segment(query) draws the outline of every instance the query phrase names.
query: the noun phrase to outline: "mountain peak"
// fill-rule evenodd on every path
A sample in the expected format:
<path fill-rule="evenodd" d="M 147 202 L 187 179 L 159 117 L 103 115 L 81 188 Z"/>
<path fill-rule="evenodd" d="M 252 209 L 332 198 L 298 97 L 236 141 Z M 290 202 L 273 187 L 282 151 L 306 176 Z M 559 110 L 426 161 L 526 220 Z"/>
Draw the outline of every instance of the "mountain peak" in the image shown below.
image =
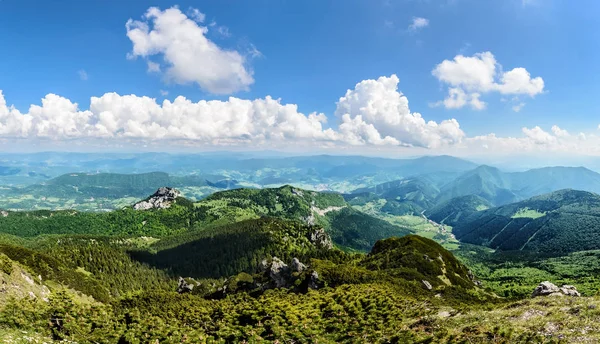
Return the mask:
<path fill-rule="evenodd" d="M 169 208 L 181 194 L 179 190 L 173 188 L 167 187 L 161 187 L 152 195 L 147 199 L 143 201 L 137 203 L 132 207 L 136 210 L 163 209 Z"/>

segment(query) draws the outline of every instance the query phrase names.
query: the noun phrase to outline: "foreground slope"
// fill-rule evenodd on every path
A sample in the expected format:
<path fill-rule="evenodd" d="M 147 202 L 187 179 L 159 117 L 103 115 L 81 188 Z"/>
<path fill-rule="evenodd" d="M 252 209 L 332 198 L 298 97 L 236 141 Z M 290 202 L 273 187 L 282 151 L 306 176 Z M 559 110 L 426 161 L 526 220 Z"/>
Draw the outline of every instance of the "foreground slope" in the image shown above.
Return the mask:
<path fill-rule="evenodd" d="M 506 250 L 523 250 L 552 253 L 556 254 L 600 248 L 600 196 L 590 192 L 571 190 L 563 190 L 536 197 L 523 201 L 474 213 L 454 227 L 453 232 L 459 240 L 469 243 L 484 245 L 497 249 Z"/>

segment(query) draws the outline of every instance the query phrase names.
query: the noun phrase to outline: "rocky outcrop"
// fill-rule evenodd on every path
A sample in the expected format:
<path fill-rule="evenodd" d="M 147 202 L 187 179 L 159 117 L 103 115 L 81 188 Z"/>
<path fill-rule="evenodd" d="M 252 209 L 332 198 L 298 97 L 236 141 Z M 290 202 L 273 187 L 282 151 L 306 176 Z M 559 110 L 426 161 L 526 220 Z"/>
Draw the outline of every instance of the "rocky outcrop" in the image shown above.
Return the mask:
<path fill-rule="evenodd" d="M 570 285 L 562 285 L 564 286 L 560 287 L 560 291 L 565 295 L 568 296 L 572 296 L 579 297 L 580 295 L 580 294 L 574 286 Z"/>
<path fill-rule="evenodd" d="M 534 290 L 531 296 L 533 297 L 544 296 L 580 296 L 580 294 L 573 285 L 564 285 L 560 288 L 552 283 L 548 281 L 544 281 L 539 284 Z"/>
<path fill-rule="evenodd" d="M 169 208 L 176 199 L 181 195 L 179 191 L 175 189 L 167 187 L 161 187 L 151 196 L 146 200 L 137 203 L 132 207 L 136 210 L 163 209 Z"/>
<path fill-rule="evenodd" d="M 293 258 L 292 262 L 290 265 L 292 272 L 296 272 L 300 273 L 304 271 L 307 267 L 302 263 L 300 262 L 298 258 Z"/>
<path fill-rule="evenodd" d="M 308 286 L 309 289 L 317 289 L 321 287 L 323 283 L 319 280 L 319 274 L 315 271 L 313 270 L 309 277 Z"/>
<path fill-rule="evenodd" d="M 268 275 L 275 285 L 276 289 L 277 288 L 285 287 L 288 283 L 288 277 L 290 270 L 288 266 L 282 261 L 279 258 L 275 257 L 272 260 L 272 261 L 268 270 Z"/>
<path fill-rule="evenodd" d="M 333 247 L 333 243 L 330 236 L 326 232 L 323 228 L 319 228 L 314 231 L 315 232 L 310 233 L 309 239 L 312 244 L 321 249 L 332 249 Z"/>
<path fill-rule="evenodd" d="M 274 288 L 285 288 L 296 287 L 304 290 L 309 289 L 317 289 L 323 284 L 319 279 L 318 272 L 311 270 L 297 258 L 293 258 L 289 265 L 286 264 L 277 257 L 273 257 L 271 261 L 263 260 L 261 263 L 261 269 L 264 275 L 267 279 L 266 283 L 261 284 L 263 290 Z"/>
<path fill-rule="evenodd" d="M 183 277 L 179 277 L 177 291 L 179 294 L 191 292 L 193 290 L 194 286 L 193 284 L 186 282 L 186 281 Z"/>
<path fill-rule="evenodd" d="M 422 280 L 423 287 L 428 290 L 432 290 L 433 288 L 431 284 L 429 284 L 431 283 L 425 280 Z"/>

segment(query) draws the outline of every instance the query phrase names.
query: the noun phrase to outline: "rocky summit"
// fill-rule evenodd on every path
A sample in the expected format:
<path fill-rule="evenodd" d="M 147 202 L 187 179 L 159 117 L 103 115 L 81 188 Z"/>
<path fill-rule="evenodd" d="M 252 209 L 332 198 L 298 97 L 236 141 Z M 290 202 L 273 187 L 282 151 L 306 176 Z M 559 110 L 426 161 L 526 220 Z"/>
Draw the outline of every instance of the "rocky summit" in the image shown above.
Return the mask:
<path fill-rule="evenodd" d="M 165 209 L 170 207 L 171 205 L 181 194 L 178 190 L 168 187 L 161 187 L 151 196 L 147 199 L 143 201 L 137 203 L 132 207 L 136 210 L 161 209 Z"/>

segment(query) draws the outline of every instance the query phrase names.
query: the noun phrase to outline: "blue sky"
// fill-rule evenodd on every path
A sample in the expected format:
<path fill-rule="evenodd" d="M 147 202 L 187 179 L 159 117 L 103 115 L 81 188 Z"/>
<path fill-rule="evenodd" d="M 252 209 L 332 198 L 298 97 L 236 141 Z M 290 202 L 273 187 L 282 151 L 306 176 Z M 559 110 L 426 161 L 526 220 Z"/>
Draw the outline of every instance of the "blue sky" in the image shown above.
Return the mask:
<path fill-rule="evenodd" d="M 30 104 L 41 105 L 41 99 L 48 94 L 55 94 L 78 104 L 78 112 L 90 108 L 90 98 L 114 92 L 121 96 L 132 94 L 156 98 L 157 103 L 183 96 L 192 102 L 215 99 L 226 102 L 230 96 L 246 100 L 263 99 L 269 95 L 285 104 L 297 104 L 298 112 L 306 116 L 313 112 L 322 113 L 328 118 L 319 132 L 293 135 L 280 128 L 268 132 L 242 129 L 209 137 L 203 133 L 182 134 L 145 128 L 139 137 L 129 133 L 125 139 L 184 141 L 183 146 L 240 145 L 257 142 L 256 146 L 311 141 L 322 147 L 339 147 L 344 144 L 367 152 L 370 148 L 407 151 L 406 146 L 438 152 L 453 152 L 454 146 L 462 146 L 463 152 L 496 145 L 507 151 L 529 149 L 533 152 L 549 150 L 567 151 L 582 145 L 593 155 L 594 136 L 600 123 L 597 85 L 600 27 L 594 14 L 599 13 L 600 3 L 591 0 L 576 2 L 549 0 L 515 0 L 493 1 L 464 0 L 276 1 L 64 1 L 0 0 L 0 41 L 4 47 L 0 67 L 0 86 L 8 107 L 13 104 L 22 116 L 27 114 Z M 208 60 L 198 49 L 184 63 L 165 60 L 165 51 L 177 48 L 172 46 L 151 49 L 129 59 L 136 42 L 128 36 L 127 22 L 131 19 L 153 27 L 152 19 L 142 18 L 152 5 L 163 11 L 175 6 L 191 20 L 194 8 L 204 15 L 195 25 L 207 29 L 204 36 L 221 51 L 235 52 L 244 60 L 238 67 L 249 80 L 214 93 L 216 85 L 230 84 L 231 72 L 222 71 L 222 79 L 204 82 L 211 68 L 192 77 L 183 74 Z M 367 115 L 356 109 L 348 110 L 353 124 L 344 134 L 338 129 L 342 113 L 336 103 L 349 90 L 354 90 L 362 105 L 380 97 L 375 93 L 360 93 L 354 88 L 359 82 L 393 76 L 399 78 L 398 89 L 408 100 L 411 113 L 420 113 L 425 120 L 439 123 L 453 118 L 460 124 L 461 133 L 436 132 L 413 135 L 419 126 L 400 129 L 388 120 L 396 110 Z M 88 129 L 99 122 L 99 110 L 89 115 L 86 123 L 64 119 L 53 121 L 54 111 L 61 112 L 60 107 L 50 107 L 44 114 L 33 118 L 26 130 L 5 130 L 4 137 L 57 142 L 66 139 L 93 143 L 134 131 L 119 125 L 101 135 Z M 455 68 L 432 73 L 443 60 L 454 64 L 456 55 L 480 59 L 488 51 L 495 60 L 494 84 L 481 84 L 460 80 Z M 523 67 L 531 78 L 543 78 L 543 87 L 528 89 L 501 85 L 502 73 Z M 448 106 L 444 102 L 450 88 L 461 88 L 467 104 Z M 500 138 L 515 138 L 522 141 L 485 142 L 468 139 L 491 133 Z M 295 131 L 302 131 L 302 119 L 277 119 L 283 128 L 292 125 Z M 186 116 L 175 123 L 158 123 L 164 127 L 186 126 Z M 148 72 L 148 60 L 160 64 L 160 72 Z M 176 64 L 179 77 L 166 77 L 167 69 Z M 486 105 L 470 106 L 473 93 Z M 113 109 L 113 117 L 123 117 L 123 124 L 132 118 Z M 74 126 L 69 133 L 51 128 L 53 126 Z M 409 28 L 416 18 L 421 18 L 421 27 Z M 8 127 L 8 118 L 0 116 L 0 123 Z M 377 133 L 366 133 L 369 124 Z M 586 143 L 582 143 L 580 132 L 585 133 Z M 189 118 L 203 115 L 189 112 Z M 49 130 L 33 129 L 37 124 Z M 248 111 L 236 106 L 233 111 Z M 226 68 L 218 64 L 215 70 Z"/>

